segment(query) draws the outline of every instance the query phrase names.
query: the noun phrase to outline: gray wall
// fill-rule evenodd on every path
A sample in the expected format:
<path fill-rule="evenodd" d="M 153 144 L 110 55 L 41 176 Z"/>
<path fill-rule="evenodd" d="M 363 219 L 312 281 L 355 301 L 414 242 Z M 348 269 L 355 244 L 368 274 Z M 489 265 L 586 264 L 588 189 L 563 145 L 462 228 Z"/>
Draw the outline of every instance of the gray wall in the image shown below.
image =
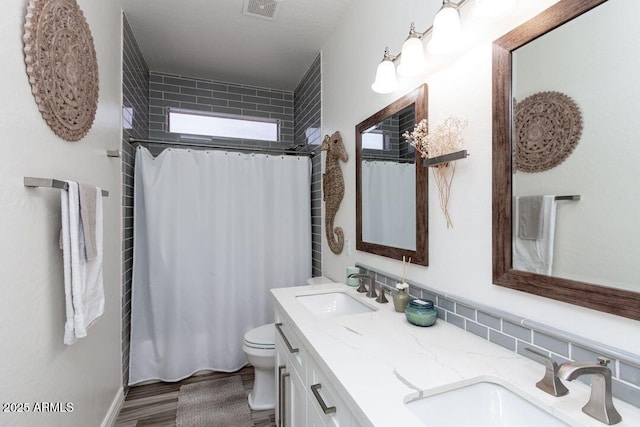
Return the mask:
<path fill-rule="evenodd" d="M 294 91 L 294 126 L 295 144 L 318 145 L 322 142 L 321 129 L 321 57 L 319 54 Z M 314 277 L 322 275 L 321 249 L 321 205 L 322 201 L 321 184 L 322 175 L 321 166 L 321 155 L 319 151 L 312 159 L 311 209 L 312 215 L 312 273 Z"/>
<path fill-rule="evenodd" d="M 414 130 L 415 122 L 415 105 L 411 105 L 413 106 L 402 111 L 399 116 L 399 136 L 400 140 L 399 149 L 399 155 L 401 159 L 415 159 L 415 148 L 409 144 L 403 136 L 404 132 L 411 132 Z"/>
<path fill-rule="evenodd" d="M 293 93 L 283 91 L 168 74 L 151 71 L 149 96 L 150 108 L 149 138 L 153 140 L 180 141 L 180 135 L 167 132 L 167 107 L 177 108 L 224 114 L 233 114 L 252 117 L 268 118 L 280 120 L 280 140 L 275 142 L 221 138 L 206 139 L 218 145 L 239 146 L 245 148 L 257 148 L 264 147 L 277 148 L 292 147 L 294 139 L 294 108 Z"/>
<path fill-rule="evenodd" d="M 131 311 L 131 290 L 133 255 L 133 190 L 134 160 L 135 152 L 133 147 L 128 141 L 130 137 L 147 140 L 149 129 L 149 69 L 141 53 L 131 29 L 125 16 L 123 30 L 123 126 L 122 159 L 123 197 L 122 203 L 123 227 L 123 236 L 122 249 L 123 253 L 122 302 L 122 348 L 123 382 L 125 388 L 128 381 L 129 365 L 130 323 Z M 124 112 L 126 108 L 133 108 L 133 118 Z"/>

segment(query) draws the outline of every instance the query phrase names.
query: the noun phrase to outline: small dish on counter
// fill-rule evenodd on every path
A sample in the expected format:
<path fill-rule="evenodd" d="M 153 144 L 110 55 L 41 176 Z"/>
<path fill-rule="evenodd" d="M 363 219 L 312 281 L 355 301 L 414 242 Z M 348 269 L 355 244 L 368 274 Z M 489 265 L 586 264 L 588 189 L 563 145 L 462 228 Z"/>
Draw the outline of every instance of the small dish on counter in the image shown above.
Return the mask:
<path fill-rule="evenodd" d="M 412 299 L 405 309 L 405 315 L 409 323 L 417 326 L 426 327 L 432 326 L 436 322 L 438 315 L 438 311 L 434 306 L 433 301 L 421 299 Z"/>

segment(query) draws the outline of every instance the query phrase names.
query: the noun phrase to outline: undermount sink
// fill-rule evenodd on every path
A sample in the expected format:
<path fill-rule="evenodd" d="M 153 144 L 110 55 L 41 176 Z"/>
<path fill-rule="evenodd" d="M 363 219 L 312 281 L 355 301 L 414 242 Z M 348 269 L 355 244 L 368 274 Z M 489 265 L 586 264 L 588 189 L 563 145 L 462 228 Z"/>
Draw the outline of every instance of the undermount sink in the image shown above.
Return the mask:
<path fill-rule="evenodd" d="M 479 382 L 474 384 L 409 402 L 405 405 L 426 425 L 445 427 L 473 426 L 478 427 L 567 427 L 567 424 L 517 394 L 498 384 L 490 382 Z"/>
<path fill-rule="evenodd" d="M 308 295 L 298 295 L 296 298 L 305 308 L 318 317 L 331 317 L 371 312 L 375 310 L 354 298 L 350 295 L 343 292 L 331 292 L 329 293 L 323 293 Z"/>

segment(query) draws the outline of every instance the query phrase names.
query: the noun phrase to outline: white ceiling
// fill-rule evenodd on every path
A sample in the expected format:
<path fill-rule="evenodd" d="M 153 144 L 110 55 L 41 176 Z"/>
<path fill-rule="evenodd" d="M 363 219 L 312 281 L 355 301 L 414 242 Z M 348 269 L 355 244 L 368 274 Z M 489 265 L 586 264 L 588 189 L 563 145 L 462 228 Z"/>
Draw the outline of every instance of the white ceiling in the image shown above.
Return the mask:
<path fill-rule="evenodd" d="M 293 90 L 327 41 L 349 7 L 353 0 L 282 0 L 276 22 L 243 15 L 243 0 L 121 0 L 124 11 L 151 71 L 155 71 L 286 90 Z"/>

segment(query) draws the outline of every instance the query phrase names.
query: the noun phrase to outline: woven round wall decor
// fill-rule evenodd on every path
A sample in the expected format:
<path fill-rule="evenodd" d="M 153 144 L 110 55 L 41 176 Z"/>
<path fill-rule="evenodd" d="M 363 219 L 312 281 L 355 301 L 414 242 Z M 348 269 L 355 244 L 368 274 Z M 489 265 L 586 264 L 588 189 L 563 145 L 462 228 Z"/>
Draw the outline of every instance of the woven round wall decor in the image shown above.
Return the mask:
<path fill-rule="evenodd" d="M 35 100 L 42 115 L 49 126 L 57 135 L 66 140 L 73 141 L 79 140 L 87 134 L 93 123 L 97 109 L 98 97 L 98 68 L 93 39 L 87 21 L 75 0 L 30 0 L 28 5 L 23 38 L 26 67 Z"/>
<path fill-rule="evenodd" d="M 576 103 L 568 96 L 559 92 L 541 92 L 526 98 L 519 103 L 515 103 L 514 114 L 515 125 L 514 134 L 515 143 L 514 152 L 514 161 L 516 169 L 526 172 L 541 172 L 552 168 L 563 162 L 572 152 L 578 143 L 582 132 L 582 119 L 580 110 Z"/>

